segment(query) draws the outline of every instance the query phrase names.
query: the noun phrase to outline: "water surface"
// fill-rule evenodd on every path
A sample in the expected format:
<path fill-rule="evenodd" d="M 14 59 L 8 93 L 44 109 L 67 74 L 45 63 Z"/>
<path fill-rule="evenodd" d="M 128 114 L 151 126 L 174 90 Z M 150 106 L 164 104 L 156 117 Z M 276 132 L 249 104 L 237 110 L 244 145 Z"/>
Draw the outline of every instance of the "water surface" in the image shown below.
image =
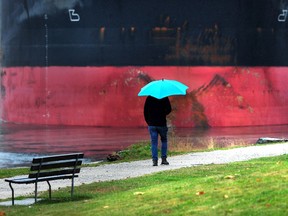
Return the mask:
<path fill-rule="evenodd" d="M 105 128 L 89 127 L 67 126 L 50 126 L 28 125 L 1 123 L 0 126 L 0 168 L 7 167 L 11 167 L 28 165 L 33 157 L 37 156 L 77 152 L 83 152 L 88 161 L 95 161 L 105 159 L 108 154 L 124 149 L 133 144 L 145 140 L 149 140 L 149 136 L 147 128 Z M 206 129 L 185 128 L 169 129 L 172 136 L 185 138 L 191 140 L 196 146 L 201 144 L 201 140 L 212 138 L 223 144 L 239 140 L 252 144 L 257 142 L 260 137 L 265 137 L 288 138 L 288 125 L 282 126 L 245 127 L 214 128 Z"/>

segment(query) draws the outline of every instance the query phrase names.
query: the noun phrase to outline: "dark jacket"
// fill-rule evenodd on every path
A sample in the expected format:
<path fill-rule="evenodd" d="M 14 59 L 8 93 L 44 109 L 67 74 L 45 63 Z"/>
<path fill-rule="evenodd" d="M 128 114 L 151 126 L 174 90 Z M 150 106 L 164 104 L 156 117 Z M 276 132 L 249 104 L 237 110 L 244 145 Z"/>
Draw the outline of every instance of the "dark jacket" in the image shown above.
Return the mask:
<path fill-rule="evenodd" d="M 162 99 L 157 99 L 151 96 L 148 96 L 145 102 L 144 109 L 144 115 L 146 123 L 150 126 L 167 126 L 166 119 L 166 115 L 168 115 L 171 111 L 171 105 L 169 100 L 168 97 L 166 97 Z"/>

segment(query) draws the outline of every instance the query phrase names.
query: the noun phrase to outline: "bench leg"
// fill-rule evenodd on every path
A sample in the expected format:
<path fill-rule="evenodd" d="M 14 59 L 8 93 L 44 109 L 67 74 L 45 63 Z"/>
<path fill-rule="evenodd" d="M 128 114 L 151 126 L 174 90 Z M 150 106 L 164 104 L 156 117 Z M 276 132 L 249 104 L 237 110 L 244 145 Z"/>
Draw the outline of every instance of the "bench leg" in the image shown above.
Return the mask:
<path fill-rule="evenodd" d="M 35 204 L 37 201 L 37 182 L 35 182 Z"/>
<path fill-rule="evenodd" d="M 51 185 L 49 181 L 47 181 L 47 182 L 49 186 L 49 198 L 51 201 Z"/>
<path fill-rule="evenodd" d="M 12 186 L 12 184 L 13 183 L 9 182 L 9 187 L 11 188 L 12 192 L 12 204 L 14 207 L 14 190 Z"/>
<path fill-rule="evenodd" d="M 74 191 L 74 178 L 72 178 L 71 192 L 71 198 L 72 198 Z"/>

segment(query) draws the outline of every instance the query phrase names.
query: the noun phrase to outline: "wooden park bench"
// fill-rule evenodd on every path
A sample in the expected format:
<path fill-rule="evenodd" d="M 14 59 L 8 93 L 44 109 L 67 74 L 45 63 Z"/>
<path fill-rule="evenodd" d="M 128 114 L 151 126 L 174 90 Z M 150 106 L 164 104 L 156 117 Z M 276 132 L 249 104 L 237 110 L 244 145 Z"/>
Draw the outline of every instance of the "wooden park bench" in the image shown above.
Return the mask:
<path fill-rule="evenodd" d="M 71 179 L 72 183 L 71 188 L 71 197 L 73 196 L 74 186 L 74 178 L 76 178 L 80 172 L 81 166 L 83 160 L 84 154 L 82 153 L 76 153 L 72 154 L 55 155 L 44 157 L 39 157 L 33 158 L 32 163 L 28 177 L 22 178 L 15 178 L 5 179 L 6 182 L 9 182 L 9 185 L 12 191 L 12 205 L 14 205 L 14 190 L 11 184 L 30 184 L 35 183 L 35 204 L 37 201 L 37 186 L 38 182 L 46 181 L 49 186 L 49 197 L 51 200 L 51 188 L 50 181 L 57 180 Z"/>

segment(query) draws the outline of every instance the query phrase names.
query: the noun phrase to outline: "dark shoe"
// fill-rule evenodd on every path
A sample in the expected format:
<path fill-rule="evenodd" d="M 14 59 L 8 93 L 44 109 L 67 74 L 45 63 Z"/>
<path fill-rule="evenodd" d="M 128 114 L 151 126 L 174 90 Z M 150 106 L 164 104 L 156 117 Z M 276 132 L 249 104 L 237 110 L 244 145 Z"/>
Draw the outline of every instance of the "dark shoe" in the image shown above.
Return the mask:
<path fill-rule="evenodd" d="M 166 158 L 162 158 L 161 166 L 162 165 L 169 165 L 169 163 Z"/>
<path fill-rule="evenodd" d="M 153 166 L 158 166 L 158 160 L 154 159 L 153 160 Z"/>

